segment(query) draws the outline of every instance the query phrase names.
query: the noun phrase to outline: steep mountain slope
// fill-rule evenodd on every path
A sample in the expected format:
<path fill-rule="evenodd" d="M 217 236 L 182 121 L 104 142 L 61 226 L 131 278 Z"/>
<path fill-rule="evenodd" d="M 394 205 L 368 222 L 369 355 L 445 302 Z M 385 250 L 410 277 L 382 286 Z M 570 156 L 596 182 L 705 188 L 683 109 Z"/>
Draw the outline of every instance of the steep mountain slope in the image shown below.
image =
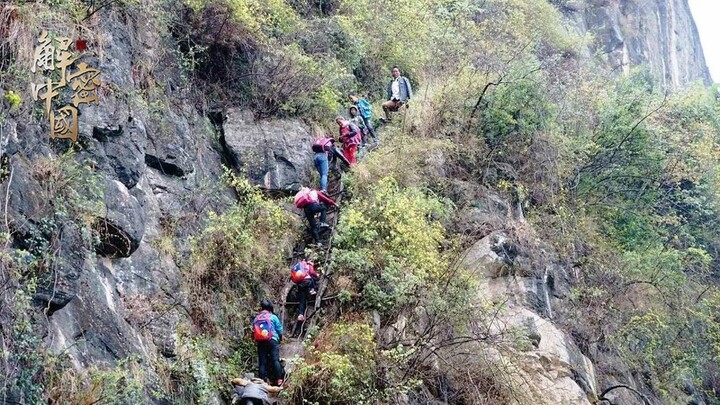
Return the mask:
<path fill-rule="evenodd" d="M 716 95 L 690 83 L 710 81 L 686 1 L 398 1 L 391 9 L 371 1 L 127 1 L 98 4 L 78 1 L 0 3 L 0 138 L 2 147 L 3 247 L 0 276 L 0 393 L 3 403 L 223 403 L 229 399 L 229 378 L 254 369 L 254 349 L 245 332 L 258 300 L 267 296 L 280 304 L 292 247 L 303 236 L 300 218 L 284 197 L 295 187 L 313 182 L 311 138 L 337 131 L 331 126 L 349 91 L 368 93 L 378 117 L 390 65 L 399 64 L 416 87 L 415 98 L 400 119 L 382 129 L 383 145 L 345 176 L 348 190 L 328 270 L 328 302 L 285 394 L 288 403 L 594 403 L 605 388 L 624 383 L 660 403 L 715 403 L 720 372 L 714 362 L 718 349 L 717 232 L 718 105 Z M 32 96 L 34 50 L 42 30 L 88 42 L 81 61 L 101 71 L 100 104 L 79 106 L 79 142 L 49 138 L 49 120 Z M 606 397 L 622 404 L 639 400 L 634 392 L 620 388 Z M 66 88 L 57 98 L 70 104 L 73 93 Z M 664 98 L 665 87 L 677 93 Z"/>

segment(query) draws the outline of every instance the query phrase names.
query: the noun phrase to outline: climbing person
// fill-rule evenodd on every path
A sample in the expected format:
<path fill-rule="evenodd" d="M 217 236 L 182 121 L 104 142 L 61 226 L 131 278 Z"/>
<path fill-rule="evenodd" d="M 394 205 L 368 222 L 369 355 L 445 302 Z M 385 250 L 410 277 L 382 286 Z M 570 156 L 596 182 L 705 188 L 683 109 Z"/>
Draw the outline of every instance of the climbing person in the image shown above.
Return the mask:
<path fill-rule="evenodd" d="M 273 378 L 271 382 L 275 382 L 277 386 L 281 386 L 283 382 L 283 374 L 279 356 L 279 343 L 282 338 L 283 330 L 282 325 L 279 319 L 273 312 L 273 305 L 271 301 L 264 299 L 261 303 L 261 312 L 253 319 L 253 337 L 257 344 L 258 356 L 258 372 L 260 380 L 267 380 L 268 376 L 268 366 L 270 366 Z"/>
<path fill-rule="evenodd" d="M 273 403 L 270 398 L 270 394 L 278 394 L 283 388 L 269 385 L 259 378 L 253 378 L 253 374 L 247 374 L 242 378 L 237 378 L 230 380 L 234 387 L 234 395 L 231 401 L 232 405 L 269 405 Z"/>
<path fill-rule="evenodd" d="M 336 167 L 338 158 L 343 161 L 349 166 L 350 164 L 339 149 L 335 145 L 335 139 L 326 137 L 327 138 L 318 138 L 313 142 L 312 149 L 315 153 L 313 161 L 316 168 L 320 176 L 320 191 L 327 195 L 328 174 L 331 162 Z"/>
<path fill-rule="evenodd" d="M 308 221 L 312 235 L 317 247 L 322 247 L 319 234 L 319 227 L 329 227 L 330 225 L 326 223 L 327 207 L 323 204 L 327 204 L 338 207 L 335 202 L 324 194 L 306 187 L 303 187 L 295 196 L 294 203 L 297 208 L 302 208 Z M 315 216 L 320 212 L 320 224 L 318 225 Z"/>
<path fill-rule="evenodd" d="M 385 121 L 387 122 L 391 121 L 390 111 L 396 111 L 403 105 L 407 103 L 412 96 L 412 88 L 409 80 L 405 77 L 401 76 L 399 68 L 397 66 L 393 66 L 391 73 L 393 78 L 387 86 L 387 101 L 382 104 L 385 115 Z"/>
<path fill-rule="evenodd" d="M 298 307 L 297 318 L 298 321 L 305 321 L 305 312 L 307 299 L 311 296 L 316 294 L 318 275 L 315 270 L 313 261 L 303 260 L 291 267 L 291 280 L 295 283 L 297 287 L 299 303 Z"/>
<path fill-rule="evenodd" d="M 366 146 L 367 129 L 365 126 L 364 122 L 359 114 L 358 107 L 354 106 L 349 107 L 348 114 L 350 118 L 349 122 L 356 125 L 360 129 L 361 137 L 361 148 Z"/>
<path fill-rule="evenodd" d="M 357 161 L 356 154 L 358 145 L 361 143 L 361 130 L 354 124 L 347 120 L 341 116 L 337 116 L 336 121 L 339 127 L 340 139 L 343 145 L 343 154 L 352 167 Z"/>
<path fill-rule="evenodd" d="M 363 122 L 367 132 L 373 139 L 376 144 L 379 144 L 379 139 L 373 128 L 372 123 L 372 108 L 369 102 L 364 98 L 359 97 L 355 94 L 350 94 L 349 98 L 354 105 L 359 109 L 359 114 Z"/>

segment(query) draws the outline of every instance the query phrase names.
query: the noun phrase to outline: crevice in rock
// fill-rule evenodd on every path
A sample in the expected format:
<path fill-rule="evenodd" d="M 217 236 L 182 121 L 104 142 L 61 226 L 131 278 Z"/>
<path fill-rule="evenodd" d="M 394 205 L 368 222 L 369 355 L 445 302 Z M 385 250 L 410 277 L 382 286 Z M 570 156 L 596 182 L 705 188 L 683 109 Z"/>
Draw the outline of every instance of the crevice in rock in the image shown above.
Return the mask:
<path fill-rule="evenodd" d="M 222 163 L 226 166 L 237 169 L 240 165 L 227 144 L 224 131 L 224 126 L 227 116 L 223 111 L 212 111 L 207 114 L 207 116 L 213 126 L 215 131 L 218 136 L 219 142 L 221 148 L 220 152 Z"/>
<path fill-rule="evenodd" d="M 34 304 L 42 308 L 46 316 L 50 317 L 57 311 L 65 307 L 74 297 L 74 295 L 70 296 L 66 294 L 50 291 L 46 291 L 42 290 L 35 293 L 32 298 Z"/>
<path fill-rule="evenodd" d="M 110 137 L 117 137 L 123 134 L 123 129 L 121 125 L 117 129 L 93 127 L 93 131 L 92 136 L 102 142 L 107 142 Z"/>
<path fill-rule="evenodd" d="M 139 241 L 135 241 L 122 229 L 105 218 L 98 218 L 93 227 L 99 236 L 100 242 L 95 249 L 96 253 L 109 258 L 128 257 L 139 247 Z"/>
<path fill-rule="evenodd" d="M 213 126 L 215 126 L 217 130 L 222 131 L 222 128 L 226 119 L 226 115 L 224 111 L 220 110 L 213 111 L 207 112 L 207 116 Z"/>
<path fill-rule="evenodd" d="M 172 163 L 163 160 L 156 156 L 149 154 L 145 154 L 145 163 L 150 167 L 160 171 L 164 174 L 171 176 L 182 177 L 186 175 L 185 171 L 180 167 Z"/>
<path fill-rule="evenodd" d="M 160 353 L 164 358 L 173 359 L 177 357 L 177 353 L 175 352 L 175 348 L 170 345 L 163 345 L 160 349 Z"/>

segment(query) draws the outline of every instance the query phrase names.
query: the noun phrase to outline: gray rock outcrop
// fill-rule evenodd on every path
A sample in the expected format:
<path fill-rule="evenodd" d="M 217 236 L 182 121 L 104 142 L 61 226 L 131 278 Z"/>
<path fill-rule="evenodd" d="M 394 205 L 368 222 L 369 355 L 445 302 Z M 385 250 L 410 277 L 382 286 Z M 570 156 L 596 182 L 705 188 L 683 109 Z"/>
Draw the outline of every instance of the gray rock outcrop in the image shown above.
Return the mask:
<path fill-rule="evenodd" d="M 527 392 L 533 403 L 548 404 L 591 404 L 597 397 L 598 392 L 594 366 L 591 360 L 581 352 L 570 336 L 556 326 L 552 321 L 551 299 L 552 293 L 546 283 L 546 276 L 523 273 L 510 275 L 508 269 L 520 265 L 514 259 L 522 256 L 508 235 L 502 232 L 494 232 L 475 243 L 463 256 L 462 264 L 472 271 L 479 281 L 477 295 L 489 305 L 499 306 L 499 312 L 490 327 L 490 333 L 500 335 L 510 330 L 519 331 L 531 345 L 523 350 L 494 348 L 483 354 L 498 361 L 504 358 L 509 368 L 508 374 L 523 391 Z"/>
<path fill-rule="evenodd" d="M 231 162 L 236 168 L 246 174 L 253 183 L 269 190 L 289 190 L 309 185 L 312 167 L 312 153 L 311 148 L 313 137 L 306 126 L 296 120 L 266 120 L 256 121 L 251 111 L 231 109 L 223 126 L 224 139 Z"/>

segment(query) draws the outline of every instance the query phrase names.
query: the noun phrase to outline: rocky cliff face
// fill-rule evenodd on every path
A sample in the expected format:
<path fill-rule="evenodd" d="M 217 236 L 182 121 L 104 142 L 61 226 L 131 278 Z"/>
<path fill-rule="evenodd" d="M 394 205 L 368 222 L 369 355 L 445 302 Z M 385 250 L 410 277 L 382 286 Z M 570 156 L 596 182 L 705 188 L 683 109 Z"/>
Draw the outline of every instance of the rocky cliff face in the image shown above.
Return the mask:
<path fill-rule="evenodd" d="M 217 119 L 218 128 L 191 103 L 188 90 L 178 91 L 174 84 L 181 80 L 176 69 L 179 62 L 149 21 L 132 21 L 113 12 L 105 13 L 92 24 L 96 34 L 92 45 L 112 44 L 86 62 L 100 68 L 103 82 L 108 84 L 99 106 L 82 106 L 77 148 L 63 141 L 49 143 L 46 122 L 25 111 L 11 113 L 0 126 L 4 148 L 1 153 L 9 160 L 1 192 L 7 197 L 5 222 L 12 233 L 11 247 L 16 252 L 48 245 L 56 249 L 53 268 L 39 278 L 33 301 L 46 315 L 37 321 L 44 344 L 52 353 L 68 355 L 76 369 L 132 358 L 137 358 L 148 372 L 147 384 L 158 383 L 152 364 L 164 359 L 171 362 L 176 355 L 178 330 L 187 318 L 186 295 L 177 261 L 188 254 L 187 238 L 196 233 L 210 210 L 222 212 L 234 202 L 233 192 L 219 181 L 224 163 L 246 173 L 252 181 L 272 191 L 308 183 L 312 161 L 309 156 L 310 130 L 298 121 L 256 122 L 248 111 L 230 111 L 227 120 Z M 72 149 L 76 150 L 71 160 L 91 162 L 95 172 L 93 191 L 77 197 L 101 204 L 90 219 L 100 238 L 97 248 L 83 239 L 82 229 L 60 219 L 50 224 L 51 213 L 68 208 L 74 202 L 63 198 L 54 180 L 73 182 L 73 174 L 63 173 L 64 166 L 48 166 L 49 162 Z M 176 256 L 159 248 L 163 238 L 176 239 L 182 247 Z M 161 94 L 153 107 L 137 95 L 150 87 Z M 10 403 L 20 398 L 20 392 L 5 392 Z M 48 232 L 47 227 L 58 227 L 58 233 Z M 152 64 L 152 74 L 146 70 Z"/>
<path fill-rule="evenodd" d="M 572 0 L 555 2 L 568 18 L 574 21 L 579 31 L 594 36 L 590 51 L 605 62 L 610 68 L 620 71 L 628 71 L 631 67 L 648 66 L 666 88 L 677 89 L 696 80 L 708 84 L 712 82 L 706 65 L 698 33 L 687 0 L 660 0 L 640 1 L 594 0 L 578 1 Z"/>

